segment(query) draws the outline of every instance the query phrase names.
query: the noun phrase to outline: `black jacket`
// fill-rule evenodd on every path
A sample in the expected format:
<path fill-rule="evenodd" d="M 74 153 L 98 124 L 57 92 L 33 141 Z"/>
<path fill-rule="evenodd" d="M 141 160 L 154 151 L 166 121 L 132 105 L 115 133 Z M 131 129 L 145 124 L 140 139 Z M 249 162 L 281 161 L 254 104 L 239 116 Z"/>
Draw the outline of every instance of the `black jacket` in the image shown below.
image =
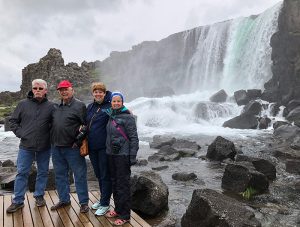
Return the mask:
<path fill-rule="evenodd" d="M 26 99 L 20 101 L 12 115 L 11 119 L 9 120 L 11 128 L 14 133 L 17 137 L 21 139 L 19 147 L 22 149 L 33 151 L 41 151 L 46 150 L 50 148 L 50 133 L 52 117 L 52 114 L 54 110 L 54 103 L 48 101 L 46 97 L 40 102 L 33 97 L 33 93 L 30 91 Z"/>
<path fill-rule="evenodd" d="M 85 124 L 86 112 L 86 107 L 84 103 L 78 100 L 73 97 L 71 101 L 67 105 L 63 105 L 63 103 L 55 105 L 57 106 L 53 114 L 52 130 L 51 135 L 51 141 L 54 146 L 65 147 L 72 147 L 75 142 L 80 147 L 81 141 L 76 140 L 77 134 L 78 136 L 80 126 Z"/>
<path fill-rule="evenodd" d="M 119 113 L 114 116 L 110 116 L 107 126 L 106 152 L 107 154 L 112 155 L 128 155 L 132 165 L 136 162 L 136 157 L 139 147 L 139 141 L 137 131 L 136 123 L 133 115 L 125 108 L 125 110 Z M 128 140 L 123 136 L 117 128 L 119 126 L 121 130 L 127 136 Z M 117 125 L 117 127 L 113 124 L 113 119 Z M 109 111 L 106 112 L 109 114 Z"/>

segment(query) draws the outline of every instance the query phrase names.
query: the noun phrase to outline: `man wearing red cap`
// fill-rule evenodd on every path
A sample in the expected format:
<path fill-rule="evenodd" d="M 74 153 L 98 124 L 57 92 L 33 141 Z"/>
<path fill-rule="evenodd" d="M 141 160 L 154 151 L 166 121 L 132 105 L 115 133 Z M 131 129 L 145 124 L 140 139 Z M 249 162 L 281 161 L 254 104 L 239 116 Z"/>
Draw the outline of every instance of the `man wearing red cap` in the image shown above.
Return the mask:
<path fill-rule="evenodd" d="M 89 211 L 88 202 L 87 171 L 86 162 L 84 157 L 80 156 L 80 147 L 83 139 L 78 139 L 79 130 L 80 126 L 85 124 L 86 112 L 86 107 L 84 103 L 74 98 L 74 91 L 71 83 L 67 80 L 63 80 L 58 85 L 57 89 L 61 99 L 61 101 L 53 115 L 52 130 L 52 160 L 55 173 L 56 187 L 59 197 L 59 202 L 50 208 L 54 210 L 67 206 L 71 204 L 70 200 L 68 176 L 69 168 L 73 171 L 74 174 L 76 190 L 81 207 L 80 208 L 80 213 L 85 213 Z"/>

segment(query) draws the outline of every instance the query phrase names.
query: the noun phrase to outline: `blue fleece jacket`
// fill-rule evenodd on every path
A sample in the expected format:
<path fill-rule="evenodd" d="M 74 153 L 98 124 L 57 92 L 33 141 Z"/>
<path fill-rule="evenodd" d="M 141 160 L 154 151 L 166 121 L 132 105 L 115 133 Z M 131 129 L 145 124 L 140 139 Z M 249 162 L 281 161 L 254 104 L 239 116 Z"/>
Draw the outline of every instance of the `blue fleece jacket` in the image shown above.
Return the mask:
<path fill-rule="evenodd" d="M 87 119 L 88 133 L 88 137 L 89 149 L 92 150 L 105 149 L 106 147 L 106 139 L 107 135 L 106 128 L 107 122 L 108 124 L 109 117 L 106 113 L 106 110 L 110 108 L 111 106 L 110 99 L 111 95 L 111 91 L 107 91 L 104 100 L 101 104 L 94 102 L 88 105 L 87 110 Z"/>

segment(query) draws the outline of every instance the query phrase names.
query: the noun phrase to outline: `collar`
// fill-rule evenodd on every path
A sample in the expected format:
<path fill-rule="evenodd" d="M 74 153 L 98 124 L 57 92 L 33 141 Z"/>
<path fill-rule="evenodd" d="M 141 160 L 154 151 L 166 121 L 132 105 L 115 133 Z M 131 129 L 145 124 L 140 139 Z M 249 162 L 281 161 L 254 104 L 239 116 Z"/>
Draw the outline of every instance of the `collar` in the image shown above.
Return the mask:
<path fill-rule="evenodd" d="M 66 104 L 63 103 L 63 100 L 61 100 L 61 102 L 59 106 L 69 106 L 70 107 L 75 100 L 73 96 L 72 96 L 69 102 Z"/>

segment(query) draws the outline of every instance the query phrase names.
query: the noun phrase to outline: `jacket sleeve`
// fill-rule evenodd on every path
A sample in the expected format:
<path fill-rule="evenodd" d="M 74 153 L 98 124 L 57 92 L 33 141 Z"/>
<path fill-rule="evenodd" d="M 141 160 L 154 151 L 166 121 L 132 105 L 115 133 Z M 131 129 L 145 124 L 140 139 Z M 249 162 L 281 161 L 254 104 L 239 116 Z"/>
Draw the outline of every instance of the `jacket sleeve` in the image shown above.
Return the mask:
<path fill-rule="evenodd" d="M 22 118 L 21 119 L 22 108 L 22 104 L 19 103 L 13 113 L 9 121 L 11 130 L 13 131 L 15 135 L 19 138 L 21 138 L 21 125 L 20 125 Z"/>
<path fill-rule="evenodd" d="M 81 125 L 85 126 L 84 127 L 80 127 L 83 129 L 79 131 L 75 141 L 76 144 L 79 148 L 82 144 L 82 142 L 85 138 L 87 133 L 86 126 L 86 120 L 87 110 L 85 105 L 83 104 L 80 110 L 80 117 Z"/>
<path fill-rule="evenodd" d="M 125 130 L 126 130 L 129 141 L 130 146 L 130 150 L 129 152 L 131 164 L 134 164 L 136 161 L 136 157 L 139 147 L 139 141 L 137 131 L 136 123 L 134 118 L 133 115 L 130 115 L 130 116 L 126 122 L 125 126 Z"/>

